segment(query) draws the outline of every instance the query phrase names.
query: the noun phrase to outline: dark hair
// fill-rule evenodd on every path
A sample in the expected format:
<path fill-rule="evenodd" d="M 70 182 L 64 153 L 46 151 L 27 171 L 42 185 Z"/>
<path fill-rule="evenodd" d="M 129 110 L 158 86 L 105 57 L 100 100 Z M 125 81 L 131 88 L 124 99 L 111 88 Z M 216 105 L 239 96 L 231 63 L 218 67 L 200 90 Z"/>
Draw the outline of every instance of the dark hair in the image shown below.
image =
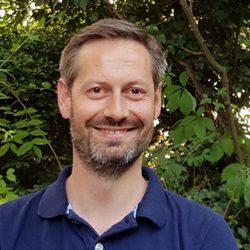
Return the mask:
<path fill-rule="evenodd" d="M 150 55 L 151 59 L 152 67 L 152 75 L 154 83 L 155 89 L 163 79 L 167 65 L 161 46 L 155 39 L 152 35 L 140 29 L 134 24 L 128 21 L 115 19 L 103 19 L 81 30 L 74 36 L 71 39 L 64 49 L 61 56 L 60 63 L 60 67 L 59 67 L 61 76 L 66 82 L 69 88 L 71 88 L 76 77 L 78 73 L 77 59 L 79 54 L 79 51 L 83 45 L 87 43 L 95 40 L 106 39 L 128 39 L 133 40 L 145 46 Z"/>

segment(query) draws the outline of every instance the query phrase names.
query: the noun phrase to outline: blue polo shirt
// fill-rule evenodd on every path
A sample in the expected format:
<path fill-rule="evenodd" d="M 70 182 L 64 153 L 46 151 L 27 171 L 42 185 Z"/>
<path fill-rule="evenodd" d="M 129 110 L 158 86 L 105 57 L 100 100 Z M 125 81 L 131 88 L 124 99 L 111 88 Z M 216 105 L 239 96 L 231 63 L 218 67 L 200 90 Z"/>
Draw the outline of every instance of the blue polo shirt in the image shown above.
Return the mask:
<path fill-rule="evenodd" d="M 69 250 L 126 250 L 205 250 L 234 250 L 238 249 L 234 238 L 227 224 L 221 216 L 210 209 L 176 195 L 163 189 L 157 177 L 153 171 L 146 167 L 142 168 L 144 178 L 148 180 L 148 187 L 143 199 L 138 205 L 137 209 L 128 214 L 123 220 L 113 226 L 102 235 L 98 235 L 92 227 L 86 221 L 71 210 L 69 206 L 66 194 L 65 183 L 66 179 L 71 173 L 72 166 L 68 166 L 61 173 L 57 181 L 48 187 L 40 191 L 0 206 L 0 250 L 60 250 L 64 249 Z"/>

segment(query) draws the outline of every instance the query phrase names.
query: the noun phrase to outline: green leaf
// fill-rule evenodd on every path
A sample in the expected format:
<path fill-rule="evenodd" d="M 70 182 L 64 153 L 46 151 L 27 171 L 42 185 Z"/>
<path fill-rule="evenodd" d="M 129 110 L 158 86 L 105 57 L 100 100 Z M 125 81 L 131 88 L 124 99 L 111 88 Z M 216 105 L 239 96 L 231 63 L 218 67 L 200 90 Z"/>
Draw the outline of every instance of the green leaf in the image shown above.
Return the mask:
<path fill-rule="evenodd" d="M 27 120 L 21 120 L 19 121 L 14 124 L 16 126 L 14 127 L 21 128 L 28 126 L 27 125 Z"/>
<path fill-rule="evenodd" d="M 42 152 L 40 148 L 35 145 L 33 145 L 33 150 L 36 155 L 40 158 L 42 158 Z"/>
<path fill-rule="evenodd" d="M 32 83 L 30 83 L 29 86 L 31 89 L 35 89 L 37 87 L 36 84 Z"/>
<path fill-rule="evenodd" d="M 40 41 L 40 39 L 38 35 L 29 35 L 28 38 L 29 40 L 34 41 Z"/>
<path fill-rule="evenodd" d="M 9 192 L 6 196 L 7 201 L 11 201 L 18 198 L 19 196 L 16 194 L 12 192 Z"/>
<path fill-rule="evenodd" d="M 184 118 L 183 119 L 181 122 L 181 124 L 185 126 L 186 125 L 196 120 L 197 119 L 196 116 L 192 115 L 188 116 L 187 116 Z"/>
<path fill-rule="evenodd" d="M 42 86 L 47 89 L 50 89 L 51 88 L 51 84 L 48 82 L 42 82 Z"/>
<path fill-rule="evenodd" d="M 30 120 L 28 123 L 28 124 L 33 126 L 38 125 L 44 124 L 42 123 L 44 122 L 38 119 L 32 119 L 34 120 Z"/>
<path fill-rule="evenodd" d="M 11 46 L 13 47 L 9 50 L 11 51 L 15 51 L 19 49 L 21 45 L 16 43 L 15 43 Z"/>
<path fill-rule="evenodd" d="M 221 180 L 224 181 L 226 181 L 230 179 L 231 178 L 235 178 L 235 176 L 237 176 L 240 170 L 241 171 L 243 169 L 243 165 L 239 163 L 233 163 L 224 168 L 223 173 L 222 171 L 222 176 Z"/>
<path fill-rule="evenodd" d="M 18 144 L 23 144 L 23 140 L 16 138 L 14 138 L 14 142 L 16 142 Z"/>
<path fill-rule="evenodd" d="M 6 176 L 9 181 L 16 182 L 16 177 L 13 173 L 16 171 L 12 168 L 10 168 L 9 170 L 8 168 L 7 175 Z"/>
<path fill-rule="evenodd" d="M 37 110 L 32 107 L 29 108 L 25 111 L 29 114 L 32 114 L 37 112 Z"/>
<path fill-rule="evenodd" d="M 33 145 L 33 143 L 29 141 L 30 142 L 26 142 L 19 148 L 18 152 L 18 156 L 24 155 L 26 153 L 32 149 Z"/>
<path fill-rule="evenodd" d="M 165 96 L 169 99 L 172 94 L 177 91 L 181 89 L 183 89 L 178 85 L 168 85 L 164 90 L 163 92 Z"/>
<path fill-rule="evenodd" d="M 187 116 L 188 115 L 193 111 L 195 110 L 196 106 L 196 100 L 185 88 L 182 92 L 182 94 L 179 101 L 179 107 L 182 113 Z"/>
<path fill-rule="evenodd" d="M 39 21 L 38 26 L 40 27 L 44 27 L 45 22 L 45 18 L 43 16 Z"/>
<path fill-rule="evenodd" d="M 5 186 L 0 186 L 0 195 L 3 195 L 7 193 L 9 189 L 10 188 L 8 188 Z"/>
<path fill-rule="evenodd" d="M 6 173 L 8 175 L 13 174 L 15 171 L 15 169 L 13 168 L 9 168 Z"/>
<path fill-rule="evenodd" d="M 198 117 L 200 117 L 205 113 L 205 109 L 204 106 L 200 106 L 202 107 L 199 107 L 196 113 Z"/>
<path fill-rule="evenodd" d="M 162 44 L 166 43 L 166 36 L 165 35 L 161 33 L 162 34 L 157 35 L 156 38 L 157 41 Z"/>
<path fill-rule="evenodd" d="M 8 202 L 8 199 L 6 198 L 1 198 L 0 201 L 0 205 L 4 204 L 4 203 Z M 1 28 L 1 24 L 0 22 L 0 26 Z"/>
<path fill-rule="evenodd" d="M 185 138 L 188 139 L 192 138 L 194 134 L 194 127 L 195 121 L 193 121 L 191 122 L 184 127 L 185 134 Z"/>
<path fill-rule="evenodd" d="M 90 11 L 92 12 L 88 14 L 88 16 L 89 20 L 93 23 L 97 21 L 98 19 L 99 13 L 96 11 Z"/>
<path fill-rule="evenodd" d="M 46 139 L 40 138 L 36 138 L 32 140 L 33 144 L 38 145 L 45 145 L 50 143 L 50 141 Z"/>
<path fill-rule="evenodd" d="M 159 30 L 157 24 L 153 23 L 152 23 L 147 26 L 146 27 L 147 30 L 151 32 L 158 32 Z"/>
<path fill-rule="evenodd" d="M 29 136 L 29 133 L 26 131 L 21 131 L 19 132 L 18 132 L 13 136 L 15 140 L 16 139 L 23 139 Z"/>
<path fill-rule="evenodd" d="M 202 141 L 203 141 L 206 134 L 206 128 L 204 124 L 203 123 L 201 118 L 199 118 L 194 124 L 194 131 L 198 138 Z"/>
<path fill-rule="evenodd" d="M 218 140 L 216 141 L 215 141 L 210 150 L 210 156 L 213 163 L 217 162 L 219 160 L 223 157 L 224 153 L 224 152 L 221 147 L 221 144 L 219 140 Z"/>
<path fill-rule="evenodd" d="M 0 119 L 0 127 L 7 127 L 8 129 L 10 122 L 10 121 L 6 119 Z"/>
<path fill-rule="evenodd" d="M 174 140 L 175 144 L 178 144 L 183 142 L 186 141 L 185 132 L 185 131 L 182 127 L 179 127 L 175 128 L 176 129 L 170 131 L 170 138 Z"/>
<path fill-rule="evenodd" d="M 231 156 L 233 154 L 234 150 L 234 145 L 232 140 L 231 137 L 227 136 L 223 136 L 220 140 L 221 142 L 221 146 L 224 152 L 229 156 Z"/>
<path fill-rule="evenodd" d="M 189 77 L 189 73 L 186 71 L 184 71 L 184 73 L 183 71 L 179 77 L 179 80 L 183 87 L 185 87 L 188 81 Z"/>
<path fill-rule="evenodd" d="M 0 150 L 0 157 L 6 154 L 9 149 L 10 145 L 10 143 L 7 143 L 1 147 Z"/>
<path fill-rule="evenodd" d="M 24 115 L 26 112 L 25 110 L 22 110 L 17 112 L 13 115 L 16 117 Z"/>
<path fill-rule="evenodd" d="M 88 2 L 88 0 L 79 0 L 78 3 L 79 7 L 84 10 L 86 10 Z"/>
<path fill-rule="evenodd" d="M 167 85 L 172 85 L 172 79 L 170 75 L 166 75 L 164 79 Z"/>
<path fill-rule="evenodd" d="M 39 129 L 36 129 L 32 131 L 29 133 L 33 136 L 43 136 L 47 134 L 47 133 Z"/>
<path fill-rule="evenodd" d="M 0 93 L 0 99 L 3 100 L 11 99 L 11 97 L 3 93 Z"/>
<path fill-rule="evenodd" d="M 207 94 L 203 94 L 203 98 L 200 103 L 201 104 L 207 104 L 205 103 L 211 104 L 212 103 L 212 99 L 208 97 L 208 95 Z"/>
<path fill-rule="evenodd" d="M 200 117 L 201 121 L 206 128 L 211 131 L 214 131 L 215 129 L 213 120 L 209 118 L 205 117 L 201 117 L 201 119 Z"/>
<path fill-rule="evenodd" d="M 247 206 L 250 206 L 250 176 L 248 176 L 245 184 L 244 191 L 244 198 L 246 202 Z"/>
<path fill-rule="evenodd" d="M 11 142 L 10 147 L 13 153 L 14 152 L 16 154 L 18 154 L 18 149 L 16 145 L 17 144 L 12 143 Z"/>
<path fill-rule="evenodd" d="M 213 103 L 215 107 L 215 109 L 216 113 L 219 109 L 224 109 L 224 105 L 222 103 L 214 102 Z"/>
<path fill-rule="evenodd" d="M 247 155 L 250 155 L 250 139 L 246 137 L 244 137 L 244 143 L 246 150 Z"/>
<path fill-rule="evenodd" d="M 179 105 L 180 97 L 182 91 L 181 90 L 177 90 L 179 91 L 174 92 L 169 98 L 167 105 L 168 108 L 171 113 L 173 112 L 177 109 Z"/>
<path fill-rule="evenodd" d="M 245 167 L 241 164 L 237 163 L 232 163 L 225 168 L 222 173 L 222 181 L 226 181 L 226 185 L 230 193 L 234 193 L 234 198 L 237 199 L 241 197 L 244 192 L 245 185 L 247 178 L 246 180 L 246 175 L 243 170 L 244 168 Z"/>

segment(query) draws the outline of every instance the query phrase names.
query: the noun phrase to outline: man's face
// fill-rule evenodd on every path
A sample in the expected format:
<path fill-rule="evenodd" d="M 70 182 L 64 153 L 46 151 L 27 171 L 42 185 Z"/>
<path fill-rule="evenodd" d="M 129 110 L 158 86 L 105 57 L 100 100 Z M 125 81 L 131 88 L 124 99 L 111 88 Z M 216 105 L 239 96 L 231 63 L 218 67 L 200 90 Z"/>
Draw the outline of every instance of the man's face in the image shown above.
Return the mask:
<path fill-rule="evenodd" d="M 101 176 L 118 178 L 131 167 L 141 157 L 151 138 L 153 130 L 153 120 L 157 118 L 159 114 L 161 106 L 161 85 L 155 91 L 152 76 L 150 56 L 144 46 L 134 41 L 118 39 L 113 41 L 107 40 L 94 41 L 84 45 L 80 51 L 78 60 L 79 68 L 79 73 L 70 92 L 61 79 L 58 88 L 58 99 L 61 112 L 64 118 L 69 118 L 71 126 L 71 134 L 73 146 L 73 157 L 77 157 L 82 164 Z"/>

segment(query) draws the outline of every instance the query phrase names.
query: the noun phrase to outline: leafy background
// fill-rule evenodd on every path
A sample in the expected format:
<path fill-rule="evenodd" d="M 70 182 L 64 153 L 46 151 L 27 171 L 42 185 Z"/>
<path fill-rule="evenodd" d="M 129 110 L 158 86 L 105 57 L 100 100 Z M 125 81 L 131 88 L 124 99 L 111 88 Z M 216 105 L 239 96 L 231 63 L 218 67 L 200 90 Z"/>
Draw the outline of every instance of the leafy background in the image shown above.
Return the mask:
<path fill-rule="evenodd" d="M 156 171 L 164 187 L 178 194 L 210 207 L 223 215 L 235 234 L 240 249 L 250 249 L 250 176 L 250 117 L 249 113 L 250 67 L 250 8 L 248 0 L 232 0 L 208 1 L 205 5 L 203 0 L 188 1 L 182 0 L 140 0 L 136 1 L 128 0 L 107 1 L 79 0 L 52 1 L 48 0 L 13 0 L 6 1 L 0 0 L 0 115 L 0 204 L 43 188 L 54 181 L 63 167 L 71 162 L 71 145 L 68 130 L 68 122 L 62 119 L 57 108 L 56 87 L 59 76 L 58 64 L 61 51 L 71 36 L 84 27 L 102 18 L 118 18 L 132 21 L 142 28 L 153 34 L 162 45 L 169 65 L 166 73 L 162 97 L 162 113 L 156 126 L 154 137 L 145 155 L 145 163 Z"/>

